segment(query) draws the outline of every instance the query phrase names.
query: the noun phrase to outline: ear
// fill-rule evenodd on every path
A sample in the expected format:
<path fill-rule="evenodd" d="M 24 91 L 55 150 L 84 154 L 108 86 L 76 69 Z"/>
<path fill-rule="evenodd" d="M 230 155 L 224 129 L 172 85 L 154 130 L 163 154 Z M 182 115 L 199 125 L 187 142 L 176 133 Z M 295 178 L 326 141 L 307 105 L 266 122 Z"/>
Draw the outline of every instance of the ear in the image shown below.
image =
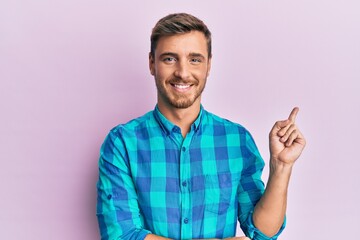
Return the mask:
<path fill-rule="evenodd" d="M 155 62 L 153 57 L 150 51 L 149 56 L 149 67 L 151 75 L 153 75 L 154 77 L 155 73 Z"/>
<path fill-rule="evenodd" d="M 212 56 L 210 56 L 208 60 L 207 73 L 207 77 L 210 75 L 211 65 Z"/>

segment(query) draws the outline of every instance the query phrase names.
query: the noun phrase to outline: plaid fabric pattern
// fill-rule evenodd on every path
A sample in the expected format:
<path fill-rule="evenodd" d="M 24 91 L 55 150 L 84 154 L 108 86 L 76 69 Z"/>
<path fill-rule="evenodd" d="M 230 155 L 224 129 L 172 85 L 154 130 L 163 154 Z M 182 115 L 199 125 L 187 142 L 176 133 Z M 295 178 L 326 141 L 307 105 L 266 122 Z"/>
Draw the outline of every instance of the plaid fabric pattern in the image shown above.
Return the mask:
<path fill-rule="evenodd" d="M 97 207 L 97 215 L 102 239 L 143 239 L 148 233 L 152 233 L 174 239 L 182 239 L 223 238 L 235 236 L 237 220 L 246 235 L 254 239 L 276 239 L 284 227 L 272 238 L 267 237 L 258 230 L 252 222 L 252 210 L 264 191 L 264 185 L 261 179 L 261 175 L 264 163 L 250 134 L 244 127 L 213 115 L 202 108 L 198 117 L 192 125 L 189 133 L 183 139 L 180 129 L 165 118 L 156 106 L 155 110 L 125 124 L 116 127 L 110 131 L 101 148 L 99 163 L 99 179 L 97 185 L 98 192 Z"/>

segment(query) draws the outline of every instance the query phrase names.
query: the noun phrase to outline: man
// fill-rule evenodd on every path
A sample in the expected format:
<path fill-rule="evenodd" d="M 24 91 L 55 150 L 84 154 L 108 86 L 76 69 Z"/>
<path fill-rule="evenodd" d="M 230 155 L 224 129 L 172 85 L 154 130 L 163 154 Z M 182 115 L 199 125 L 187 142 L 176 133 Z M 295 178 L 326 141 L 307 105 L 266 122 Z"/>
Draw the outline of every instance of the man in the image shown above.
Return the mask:
<path fill-rule="evenodd" d="M 149 59 L 150 72 L 154 76 L 158 95 L 157 104 L 154 110 L 125 124 L 118 126 L 111 130 L 102 147 L 99 164 L 98 198 L 97 213 L 102 239 L 166 239 L 234 238 L 237 220 L 247 237 L 240 237 L 236 239 L 277 239 L 285 225 L 285 216 L 288 185 L 293 165 L 305 146 L 305 140 L 294 122 L 299 108 L 294 108 L 287 120 L 276 122 L 270 133 L 270 171 L 268 183 L 265 191 L 261 176 L 264 163 L 250 134 L 244 127 L 207 112 L 201 105 L 201 98 L 211 66 L 211 33 L 201 20 L 188 14 L 171 14 L 159 20 L 152 32 Z"/>

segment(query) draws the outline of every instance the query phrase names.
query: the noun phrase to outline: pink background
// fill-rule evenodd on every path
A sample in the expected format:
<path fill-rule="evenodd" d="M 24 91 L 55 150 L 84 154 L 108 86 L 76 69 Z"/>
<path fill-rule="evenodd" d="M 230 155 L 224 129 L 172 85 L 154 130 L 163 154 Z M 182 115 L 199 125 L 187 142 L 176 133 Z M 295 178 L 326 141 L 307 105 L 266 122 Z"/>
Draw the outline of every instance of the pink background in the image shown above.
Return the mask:
<path fill-rule="evenodd" d="M 358 1 L 312 0 L 288 1 L 150 1 L 38 0 L 30 1 L 2 0 L 0 4 L 0 150 L 1 165 L 0 184 L 1 193 L 0 239 L 99 239 L 95 213 L 98 150 L 109 129 L 153 109 L 157 100 L 154 82 L 148 70 L 147 58 L 151 28 L 160 17 L 173 12 L 189 12 L 204 20 L 213 33 L 213 66 L 203 98 L 203 104 L 210 111 L 244 125 L 251 131 L 264 158 L 268 162 L 268 133 L 274 122 L 287 117 L 293 106 L 299 106 L 298 123 L 308 140 L 307 148 L 294 169 L 289 192 L 288 226 L 280 239 L 300 240 L 307 239 L 353 239 L 358 233 L 360 218 L 359 158 L 360 110 L 360 5 Z M 266 182 L 268 170 L 263 173 Z"/>

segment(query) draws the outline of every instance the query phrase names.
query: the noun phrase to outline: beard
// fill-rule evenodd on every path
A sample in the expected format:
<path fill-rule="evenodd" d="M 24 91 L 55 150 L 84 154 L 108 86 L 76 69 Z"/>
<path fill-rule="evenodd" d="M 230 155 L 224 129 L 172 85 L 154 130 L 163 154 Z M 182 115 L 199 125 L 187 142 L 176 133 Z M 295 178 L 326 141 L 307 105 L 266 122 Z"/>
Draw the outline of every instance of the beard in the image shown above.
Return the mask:
<path fill-rule="evenodd" d="M 193 105 L 196 100 L 200 97 L 202 93 L 205 88 L 206 83 L 206 79 L 204 80 L 204 84 L 200 85 L 198 81 L 196 82 L 191 82 L 191 88 L 194 88 L 193 92 L 189 94 L 190 93 L 173 92 L 168 89 L 163 85 L 170 85 L 170 81 L 172 83 L 182 83 L 184 82 L 174 80 L 168 81 L 165 82 L 165 84 L 161 84 L 161 82 L 155 79 L 158 93 L 158 97 L 162 99 L 165 103 L 173 107 L 183 109 L 187 108 Z"/>

